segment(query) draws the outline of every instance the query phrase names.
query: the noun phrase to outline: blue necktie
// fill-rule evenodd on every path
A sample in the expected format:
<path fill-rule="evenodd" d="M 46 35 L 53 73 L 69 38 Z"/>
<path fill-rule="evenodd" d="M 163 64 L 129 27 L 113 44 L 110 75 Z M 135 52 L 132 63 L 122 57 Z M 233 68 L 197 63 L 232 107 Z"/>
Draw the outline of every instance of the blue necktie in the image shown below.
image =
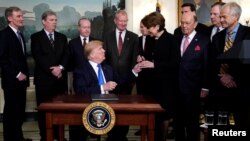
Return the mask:
<path fill-rule="evenodd" d="M 100 64 L 97 65 L 98 69 L 98 79 L 99 85 L 103 85 L 104 84 L 104 80 L 101 66 Z"/>

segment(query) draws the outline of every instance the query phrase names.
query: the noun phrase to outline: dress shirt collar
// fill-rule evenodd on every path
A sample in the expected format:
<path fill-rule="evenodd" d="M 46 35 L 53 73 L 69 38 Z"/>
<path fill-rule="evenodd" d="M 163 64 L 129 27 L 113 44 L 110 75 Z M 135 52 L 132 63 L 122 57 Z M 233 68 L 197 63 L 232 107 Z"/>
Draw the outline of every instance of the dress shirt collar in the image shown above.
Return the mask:
<path fill-rule="evenodd" d="M 232 38 L 234 42 L 235 38 L 235 37 L 240 25 L 239 22 L 234 29 L 232 31 Z M 228 28 L 226 32 L 227 34 L 226 35 L 226 39 L 227 39 L 229 31 L 228 32 Z"/>
<path fill-rule="evenodd" d="M 193 32 L 191 34 L 187 35 L 189 38 L 189 43 L 190 43 L 196 34 L 197 33 L 194 29 Z M 185 38 L 187 36 L 185 35 L 182 37 Z"/>
<path fill-rule="evenodd" d="M 15 32 L 16 36 L 17 34 L 18 29 L 15 28 L 9 24 L 9 27 Z"/>
<path fill-rule="evenodd" d="M 123 39 L 124 39 L 126 32 L 126 30 L 121 31 L 116 28 L 116 35 L 119 36 L 120 32 L 122 32 L 121 35 Z"/>
<path fill-rule="evenodd" d="M 90 60 L 89 61 L 89 62 L 92 67 L 95 71 L 96 75 L 98 76 L 98 67 L 97 66 L 98 64 Z"/>
<path fill-rule="evenodd" d="M 82 37 L 84 36 L 80 35 L 81 41 L 82 43 L 84 38 L 86 39 L 86 43 L 90 42 L 89 41 L 89 36 L 87 37 Z"/>

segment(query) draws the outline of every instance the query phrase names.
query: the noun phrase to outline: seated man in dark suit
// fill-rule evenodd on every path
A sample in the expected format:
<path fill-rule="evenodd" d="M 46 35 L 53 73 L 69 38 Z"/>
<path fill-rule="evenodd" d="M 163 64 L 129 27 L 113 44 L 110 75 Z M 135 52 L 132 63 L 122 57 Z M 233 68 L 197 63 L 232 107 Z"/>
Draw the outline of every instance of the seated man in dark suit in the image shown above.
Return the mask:
<path fill-rule="evenodd" d="M 100 41 L 91 41 L 85 46 L 84 51 L 86 58 L 87 56 L 87 61 L 82 69 L 78 71 L 75 71 L 73 76 L 74 78 L 73 84 L 76 94 L 107 94 L 113 92 L 118 84 L 121 84 L 130 82 L 133 78 L 133 73 L 135 74 L 139 72 L 140 68 L 136 65 L 132 71 L 130 77 L 124 78 L 118 77 L 115 72 L 113 72 L 112 68 L 108 65 L 102 63 L 105 59 L 105 51 L 102 46 L 104 44 Z M 119 135 L 120 131 L 112 130 L 111 130 L 109 134 L 108 141 L 121 141 L 126 140 L 126 137 Z M 88 133 L 87 132 L 83 127 L 81 133 L 81 137 L 76 138 L 74 141 L 85 141 L 87 137 Z M 102 76 L 103 80 L 103 82 L 102 82 L 97 78 L 101 76 Z M 99 75 L 100 72 L 98 72 L 101 67 L 101 71 L 102 75 Z M 98 65 L 102 65 L 99 68 Z M 114 133 L 118 133 L 119 134 L 114 134 Z"/>

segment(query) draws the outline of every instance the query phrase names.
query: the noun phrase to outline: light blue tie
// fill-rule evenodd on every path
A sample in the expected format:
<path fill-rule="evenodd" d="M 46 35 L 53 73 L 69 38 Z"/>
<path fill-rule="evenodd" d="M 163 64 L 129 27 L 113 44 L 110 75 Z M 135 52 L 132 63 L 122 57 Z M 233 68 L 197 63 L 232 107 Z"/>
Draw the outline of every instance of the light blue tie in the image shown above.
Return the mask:
<path fill-rule="evenodd" d="M 99 85 L 102 85 L 106 82 L 104 82 L 104 78 L 102 77 L 104 77 L 102 71 L 101 65 L 99 64 L 97 65 L 98 69 L 98 79 Z"/>

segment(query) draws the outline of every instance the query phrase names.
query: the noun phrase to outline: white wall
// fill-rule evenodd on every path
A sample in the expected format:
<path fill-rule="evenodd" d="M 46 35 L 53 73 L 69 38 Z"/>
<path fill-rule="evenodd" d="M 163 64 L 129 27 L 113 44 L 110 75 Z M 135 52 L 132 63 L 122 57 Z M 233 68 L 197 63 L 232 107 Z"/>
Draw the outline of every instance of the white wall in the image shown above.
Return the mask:
<path fill-rule="evenodd" d="M 242 14 L 240 19 L 240 23 L 244 25 L 246 25 L 246 20 L 248 20 L 249 22 L 250 18 L 250 1 L 248 0 L 223 0 L 223 2 L 236 2 L 240 5 L 241 5 L 242 10 Z"/>
<path fill-rule="evenodd" d="M 156 3 L 157 0 L 126 0 L 126 10 L 129 16 L 128 29 L 140 35 L 139 26 L 140 21 L 145 15 L 150 13 L 151 12 L 155 11 Z M 178 16 L 178 0 L 159 0 L 159 1 L 161 5 L 161 12 L 164 17 L 166 21 L 166 28 L 168 32 L 173 33 L 174 29 L 178 26 L 178 20 L 177 22 Z M 249 10 L 250 5 L 250 1 L 248 0 L 221 0 L 224 2 L 231 2 L 233 1 L 238 3 L 242 8 L 242 14 L 240 19 L 240 23 L 244 25 L 246 25 L 246 20 L 250 20 L 250 8 Z"/>
<path fill-rule="evenodd" d="M 139 35 L 140 35 L 139 27 L 140 21 L 144 16 L 156 10 L 156 0 L 126 0 L 126 10 L 129 16 L 128 29 L 131 30 Z M 169 31 L 167 32 L 173 33 L 174 30 L 177 26 L 177 17 L 178 17 L 177 13 L 178 9 L 177 0 L 159 0 L 159 2 L 161 5 L 161 13 L 164 17 L 166 21 L 166 29 Z"/>

